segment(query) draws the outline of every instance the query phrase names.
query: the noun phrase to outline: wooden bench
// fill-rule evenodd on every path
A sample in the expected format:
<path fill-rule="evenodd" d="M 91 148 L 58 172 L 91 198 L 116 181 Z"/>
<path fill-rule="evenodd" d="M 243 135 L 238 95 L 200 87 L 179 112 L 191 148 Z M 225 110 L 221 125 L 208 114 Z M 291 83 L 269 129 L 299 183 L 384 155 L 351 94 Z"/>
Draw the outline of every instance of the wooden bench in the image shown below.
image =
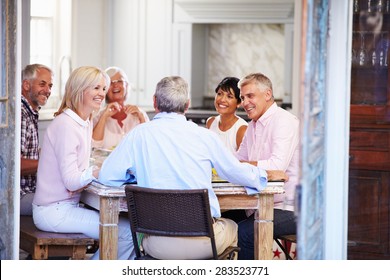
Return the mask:
<path fill-rule="evenodd" d="M 91 247 L 95 245 L 95 240 L 80 233 L 55 233 L 42 231 L 36 228 L 33 222 L 32 216 L 20 216 L 20 248 L 28 253 L 32 256 L 32 259 L 40 260 L 47 259 L 50 257 L 68 257 L 75 260 L 81 260 L 86 258 L 87 247 Z"/>

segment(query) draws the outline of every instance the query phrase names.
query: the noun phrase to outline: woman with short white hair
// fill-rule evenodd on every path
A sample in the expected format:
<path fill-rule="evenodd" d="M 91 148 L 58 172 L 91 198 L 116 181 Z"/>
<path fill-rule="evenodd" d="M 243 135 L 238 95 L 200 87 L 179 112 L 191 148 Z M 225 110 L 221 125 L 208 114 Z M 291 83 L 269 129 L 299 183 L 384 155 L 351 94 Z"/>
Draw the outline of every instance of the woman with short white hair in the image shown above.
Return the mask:
<path fill-rule="evenodd" d="M 126 101 L 130 92 L 130 85 L 126 74 L 120 67 L 110 67 L 105 70 L 111 81 L 105 100 L 107 105 L 94 119 L 93 142 L 93 147 L 107 149 L 111 150 L 117 146 L 124 136 L 126 134 L 137 125 L 144 122 L 149 121 L 149 119 L 145 111 L 135 105 L 126 104 Z"/>

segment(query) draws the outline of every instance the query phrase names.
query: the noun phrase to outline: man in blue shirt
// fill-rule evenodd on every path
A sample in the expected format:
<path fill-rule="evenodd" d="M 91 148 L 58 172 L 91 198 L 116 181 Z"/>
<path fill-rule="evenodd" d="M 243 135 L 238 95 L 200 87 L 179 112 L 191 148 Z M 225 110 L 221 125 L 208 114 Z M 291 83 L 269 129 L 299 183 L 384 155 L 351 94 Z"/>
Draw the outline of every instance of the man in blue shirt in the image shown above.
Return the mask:
<path fill-rule="evenodd" d="M 157 85 L 153 100 L 154 107 L 157 113 L 153 120 L 139 125 L 132 130 L 128 134 L 104 162 L 99 175 L 99 181 L 106 185 L 119 186 L 125 183 L 137 181 L 137 185 L 142 187 L 162 189 L 208 189 L 210 201 L 211 213 L 215 220 L 213 225 L 218 255 L 229 246 L 237 246 L 237 224 L 229 219 L 222 218 L 218 201 L 212 187 L 211 179 L 213 166 L 215 168 L 219 176 L 233 183 L 251 187 L 260 191 L 266 187 L 267 179 L 288 179 L 283 171 L 267 171 L 247 163 L 241 163 L 229 152 L 216 134 L 208 129 L 200 127 L 186 119 L 185 113 L 189 106 L 189 93 L 187 81 L 177 76 L 163 78 Z M 147 236 L 143 239 L 143 246 L 146 252 L 156 258 L 161 259 L 197 259 L 208 258 L 212 256 L 209 243 L 202 238 Z"/>

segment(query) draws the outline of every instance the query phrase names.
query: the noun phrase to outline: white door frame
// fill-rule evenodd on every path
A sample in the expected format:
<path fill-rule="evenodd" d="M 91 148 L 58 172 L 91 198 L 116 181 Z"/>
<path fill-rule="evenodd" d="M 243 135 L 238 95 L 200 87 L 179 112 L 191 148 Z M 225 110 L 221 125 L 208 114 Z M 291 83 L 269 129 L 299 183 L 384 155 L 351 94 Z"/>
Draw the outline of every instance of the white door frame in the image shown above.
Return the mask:
<path fill-rule="evenodd" d="M 348 213 L 348 188 L 349 166 L 349 139 L 350 105 L 351 46 L 352 22 L 352 1 L 330 0 L 330 14 L 328 58 L 326 112 L 325 154 L 326 154 L 325 177 L 325 259 L 341 260 L 347 258 Z"/>

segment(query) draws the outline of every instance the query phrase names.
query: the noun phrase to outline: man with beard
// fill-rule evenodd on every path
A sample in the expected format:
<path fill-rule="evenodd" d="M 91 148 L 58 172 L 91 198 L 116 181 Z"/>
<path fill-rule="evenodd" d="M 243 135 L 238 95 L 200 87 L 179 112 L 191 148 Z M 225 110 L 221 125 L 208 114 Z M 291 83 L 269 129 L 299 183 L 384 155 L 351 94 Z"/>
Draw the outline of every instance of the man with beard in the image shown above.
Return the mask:
<path fill-rule="evenodd" d="M 21 169 L 20 192 L 21 197 L 20 204 L 20 215 L 32 215 L 32 203 L 36 187 L 36 177 L 39 155 L 38 117 L 41 106 L 45 105 L 51 93 L 51 89 L 53 85 L 53 72 L 49 67 L 39 64 L 26 65 L 22 72 L 22 84 L 21 88 L 22 92 L 21 101 Z"/>

